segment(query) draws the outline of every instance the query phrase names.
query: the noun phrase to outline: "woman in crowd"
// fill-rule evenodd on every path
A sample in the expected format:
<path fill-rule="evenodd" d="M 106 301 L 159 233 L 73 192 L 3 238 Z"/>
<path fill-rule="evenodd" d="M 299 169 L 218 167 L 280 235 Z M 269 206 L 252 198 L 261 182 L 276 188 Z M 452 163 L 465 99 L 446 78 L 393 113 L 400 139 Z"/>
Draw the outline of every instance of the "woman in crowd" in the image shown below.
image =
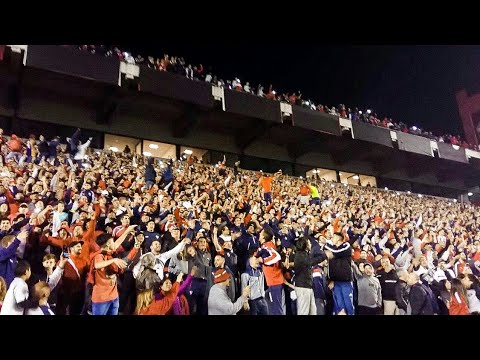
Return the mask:
<path fill-rule="evenodd" d="M 179 273 L 175 282 L 172 286 L 171 279 L 164 277 L 160 284 L 160 287 L 163 297 L 157 300 L 154 293 L 153 289 L 145 290 L 140 292 L 137 297 L 137 305 L 135 313 L 138 315 L 166 315 L 171 309 L 177 296 L 183 276 L 183 273 Z"/>
<path fill-rule="evenodd" d="M 467 294 L 469 311 L 473 315 L 480 315 L 480 282 L 477 277 L 472 274 L 463 274 L 459 277 L 463 285 L 466 290 Z"/>
<path fill-rule="evenodd" d="M 451 288 L 450 292 L 451 294 L 451 298 L 449 310 L 449 315 L 471 315 L 468 306 L 468 300 L 467 293 L 460 279 L 454 278 L 451 282 Z"/>

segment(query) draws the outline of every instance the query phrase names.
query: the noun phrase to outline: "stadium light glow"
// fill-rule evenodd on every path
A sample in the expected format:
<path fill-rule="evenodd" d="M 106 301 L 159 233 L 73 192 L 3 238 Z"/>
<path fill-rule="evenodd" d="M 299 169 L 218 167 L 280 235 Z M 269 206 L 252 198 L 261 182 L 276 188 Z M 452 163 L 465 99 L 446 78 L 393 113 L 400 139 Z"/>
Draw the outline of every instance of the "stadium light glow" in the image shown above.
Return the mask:
<path fill-rule="evenodd" d="M 150 144 L 149 147 L 151 149 L 155 149 L 155 150 L 159 148 L 160 147 L 156 144 Z"/>
<path fill-rule="evenodd" d="M 117 147 L 110 147 L 109 150 L 113 152 L 118 152 L 119 151 Z"/>
<path fill-rule="evenodd" d="M 189 149 L 187 149 L 183 152 L 188 155 L 192 155 L 193 153 L 193 151 Z"/>
<path fill-rule="evenodd" d="M 149 152 L 145 152 L 147 151 L 143 152 L 143 155 L 147 157 L 151 157 L 153 155 Z"/>
<path fill-rule="evenodd" d="M 352 177 L 354 178 L 352 179 L 356 180 L 359 180 L 361 178 L 357 175 L 356 175 Z"/>
<path fill-rule="evenodd" d="M 468 194 L 469 197 L 473 196 L 473 194 L 474 193 L 470 192 Z"/>

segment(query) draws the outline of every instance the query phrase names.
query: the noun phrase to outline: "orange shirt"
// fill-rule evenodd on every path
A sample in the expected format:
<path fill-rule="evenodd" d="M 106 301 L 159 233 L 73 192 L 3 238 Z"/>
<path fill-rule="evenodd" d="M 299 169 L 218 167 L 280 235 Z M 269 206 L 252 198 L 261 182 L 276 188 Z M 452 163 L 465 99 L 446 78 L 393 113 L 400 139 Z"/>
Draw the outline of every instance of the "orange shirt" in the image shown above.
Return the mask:
<path fill-rule="evenodd" d="M 110 267 L 106 267 L 101 269 L 96 269 L 94 272 L 95 280 L 95 284 L 93 287 L 92 298 L 92 302 L 97 303 L 102 303 L 114 300 L 118 298 L 117 281 L 117 274 L 107 275 L 107 271 Z M 111 256 L 106 256 L 102 254 L 99 254 L 94 257 L 92 266 L 95 266 L 96 263 L 111 259 Z"/>
<path fill-rule="evenodd" d="M 310 189 L 308 185 L 302 185 L 300 188 L 300 195 L 305 196 L 309 195 L 310 193 Z"/>
<path fill-rule="evenodd" d="M 101 190 L 106 190 L 107 186 L 106 188 L 106 184 L 104 180 L 100 180 L 98 184 L 99 188 L 103 189 Z"/>
<path fill-rule="evenodd" d="M 272 191 L 272 187 L 273 177 L 267 177 L 263 176 L 261 180 L 261 185 L 265 193 L 269 193 Z"/>

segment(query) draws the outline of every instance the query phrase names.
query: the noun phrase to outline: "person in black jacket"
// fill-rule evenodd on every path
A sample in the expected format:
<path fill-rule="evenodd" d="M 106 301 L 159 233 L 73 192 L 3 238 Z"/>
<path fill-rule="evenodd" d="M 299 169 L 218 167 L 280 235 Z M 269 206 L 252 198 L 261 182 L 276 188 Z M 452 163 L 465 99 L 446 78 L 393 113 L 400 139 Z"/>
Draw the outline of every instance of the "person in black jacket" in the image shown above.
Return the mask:
<path fill-rule="evenodd" d="M 387 255 L 381 259 L 381 263 L 382 269 L 377 273 L 377 277 L 380 281 L 382 292 L 383 305 L 383 309 L 384 315 L 398 315 L 398 310 L 395 299 L 396 299 L 395 291 L 396 285 L 399 280 L 396 272 L 389 259 Z"/>
<path fill-rule="evenodd" d="M 407 283 L 408 276 L 408 272 L 402 268 L 397 271 L 398 280 L 395 286 L 395 299 L 398 310 L 398 315 L 405 315 L 407 312 L 409 293 L 410 289 Z"/>
<path fill-rule="evenodd" d="M 435 315 L 432 307 L 431 301 L 428 294 L 423 287 L 419 277 L 416 273 L 409 273 L 407 283 L 410 287 L 409 302 L 407 308 L 407 315 Z"/>
<path fill-rule="evenodd" d="M 155 183 L 156 176 L 156 172 L 153 166 L 153 158 L 149 157 L 151 158 L 148 158 L 148 163 L 145 170 L 145 181 L 147 188 L 147 190 L 150 190 Z"/>
<path fill-rule="evenodd" d="M 296 250 L 293 267 L 295 275 L 294 278 L 295 290 L 297 297 L 297 315 L 317 315 L 315 300 L 313 289 L 313 285 L 312 266 L 316 265 L 324 261 L 327 257 L 322 253 L 312 258 L 309 253 L 311 249 L 311 244 L 309 239 L 305 237 L 302 237 L 296 241 Z"/>
<path fill-rule="evenodd" d="M 327 243 L 324 248 L 325 253 L 329 260 L 329 287 L 332 288 L 334 303 L 334 314 L 339 315 L 354 315 L 355 313 L 353 298 L 353 287 L 352 264 L 352 248 L 349 242 L 345 241 L 342 233 L 335 233 L 333 239 L 333 246 Z"/>
<path fill-rule="evenodd" d="M 49 145 L 44 136 L 40 134 L 39 139 L 38 147 L 39 155 L 38 157 L 39 161 L 38 162 L 40 163 L 42 159 L 48 160 L 49 156 Z"/>

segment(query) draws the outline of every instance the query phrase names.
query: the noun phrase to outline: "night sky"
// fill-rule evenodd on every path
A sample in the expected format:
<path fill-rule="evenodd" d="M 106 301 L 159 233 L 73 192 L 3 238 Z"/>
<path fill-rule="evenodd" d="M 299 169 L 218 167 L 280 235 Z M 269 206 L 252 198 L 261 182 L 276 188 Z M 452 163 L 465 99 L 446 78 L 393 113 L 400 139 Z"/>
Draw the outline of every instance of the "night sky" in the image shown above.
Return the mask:
<path fill-rule="evenodd" d="M 304 98 L 332 107 L 340 104 L 365 110 L 369 108 L 377 112 L 380 117 L 387 116 L 410 125 L 416 125 L 440 134 L 450 132 L 463 134 L 455 99 L 455 91 L 465 88 L 470 92 L 480 91 L 480 46 L 383 46 L 281 45 L 191 45 L 166 44 L 162 46 L 143 46 L 119 45 L 123 49 L 144 55 L 160 56 L 164 53 L 184 57 L 188 63 L 195 65 L 202 63 L 206 69 L 211 68 L 214 74 L 225 80 L 239 77 L 243 84 L 248 80 L 254 87 L 260 82 L 266 89 L 271 82 L 277 92 L 291 92 L 301 90 Z"/>

